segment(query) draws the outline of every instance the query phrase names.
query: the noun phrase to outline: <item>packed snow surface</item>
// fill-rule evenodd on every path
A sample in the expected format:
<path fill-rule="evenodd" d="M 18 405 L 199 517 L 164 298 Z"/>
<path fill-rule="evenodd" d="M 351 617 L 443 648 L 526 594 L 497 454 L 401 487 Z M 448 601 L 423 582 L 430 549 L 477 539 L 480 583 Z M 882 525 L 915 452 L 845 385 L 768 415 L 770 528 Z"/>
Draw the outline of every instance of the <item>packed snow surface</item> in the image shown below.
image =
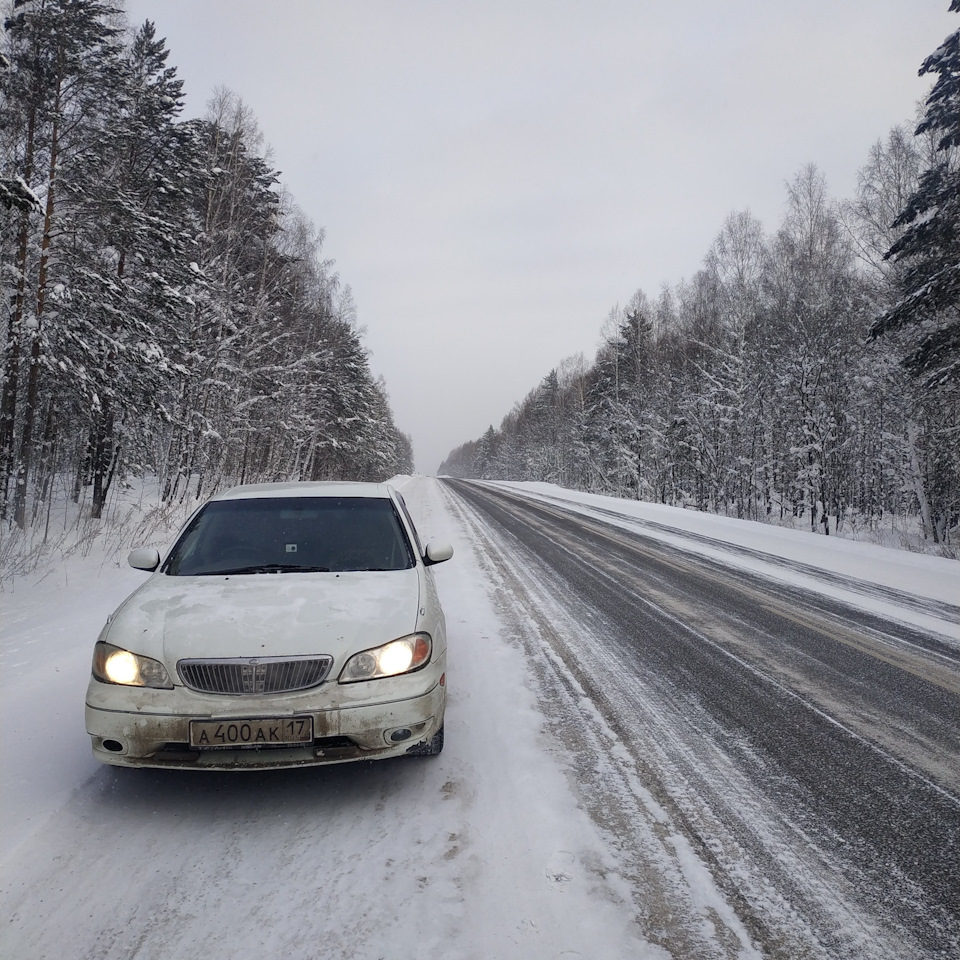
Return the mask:
<path fill-rule="evenodd" d="M 106 616 L 146 577 L 110 551 L 58 561 L 6 585 L 0 653 L 3 782 L 0 851 L 2 861 L 0 957 L 11 960 L 203 957 L 207 960 L 442 957 L 446 960 L 616 960 L 683 956 L 650 936 L 637 916 L 645 915 L 643 872 L 625 861 L 610 832 L 581 803 L 567 763 L 538 700 L 538 684 L 496 601 L 476 535 L 460 522 L 436 479 L 395 477 L 425 541 L 452 541 L 454 560 L 433 568 L 449 626 L 447 745 L 441 756 L 239 775 L 125 770 L 100 766 L 91 755 L 82 712 L 93 644 Z M 673 509 L 577 494 L 539 483 L 507 486 L 627 525 L 643 520 L 682 549 L 718 557 L 913 622 L 960 645 L 960 628 L 936 606 L 959 601 L 960 563 Z M 681 920 L 698 931 L 696 956 L 749 958 L 762 956 L 704 865 L 637 782 L 636 793 L 651 843 L 662 846 L 662 873 L 675 886 L 688 915 Z M 919 603 L 909 610 L 886 595 L 888 589 L 912 594 Z"/>

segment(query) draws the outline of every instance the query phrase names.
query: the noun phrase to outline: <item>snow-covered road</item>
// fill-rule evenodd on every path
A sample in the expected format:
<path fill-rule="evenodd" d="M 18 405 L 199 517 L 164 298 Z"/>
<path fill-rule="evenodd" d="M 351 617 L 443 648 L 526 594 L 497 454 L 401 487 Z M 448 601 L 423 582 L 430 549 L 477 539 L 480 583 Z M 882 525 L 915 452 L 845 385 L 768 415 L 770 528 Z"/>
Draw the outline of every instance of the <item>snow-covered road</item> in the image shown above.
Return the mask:
<path fill-rule="evenodd" d="M 955 637 L 960 611 L 946 600 L 934 601 L 938 570 L 945 574 L 944 596 L 955 583 L 956 565 L 900 558 L 899 588 L 865 582 L 862 572 L 889 552 L 854 546 L 831 559 L 826 539 L 794 534 L 772 550 L 780 536 L 766 528 L 706 517 L 685 532 L 683 513 L 651 521 L 649 504 L 570 504 L 570 494 L 531 495 L 530 488 L 453 483 L 454 503 L 481 541 L 487 529 L 492 545 L 488 552 L 511 605 L 526 594 L 528 611 L 519 617 L 539 634 L 527 647 L 531 664 L 550 651 L 539 685 L 553 675 L 558 691 L 542 701 L 580 770 L 581 796 L 602 805 L 612 788 L 592 767 L 593 748 L 577 740 L 598 709 L 644 782 L 710 867 L 767 956 L 954 956 L 960 934 L 960 858 L 956 853 L 960 818 L 960 684 Z M 791 554 L 819 538 L 829 577 Z M 904 588 L 915 563 L 930 580 L 919 592 Z M 561 696 L 571 674 L 581 688 L 580 700 Z M 703 527 L 734 527 L 726 540 L 705 535 Z M 870 604 L 881 604 L 904 622 L 869 612 Z M 918 630 L 920 622 L 937 622 L 943 633 Z M 843 553 L 858 561 L 844 571 Z"/>
<path fill-rule="evenodd" d="M 581 634 L 604 629 L 596 611 L 541 577 L 532 557 L 480 511 L 435 479 L 398 480 L 425 539 L 450 539 L 457 555 L 435 571 L 450 631 L 447 749 L 438 757 L 279 772 L 230 775 L 106 769 L 92 760 L 83 726 L 83 699 L 93 641 L 105 617 L 143 576 L 115 562 L 68 561 L 3 594 L 2 693 L 1 958 L 205 958 L 464 958 L 490 960 L 848 956 L 904 958 L 937 955 L 913 941 L 900 943 L 836 881 L 842 928 L 829 943 L 773 882 L 760 903 L 752 864 L 745 861 L 742 887 L 731 878 L 730 857 L 697 843 L 703 823 L 690 823 L 697 783 L 683 805 L 651 766 L 638 763 L 623 715 L 590 698 L 585 681 L 563 656 Z M 678 511 L 639 517 L 636 504 L 596 503 L 550 488 L 523 491 L 537 498 L 581 499 L 581 511 L 614 510 L 625 529 L 645 519 L 648 535 L 724 556 L 734 564 L 778 568 L 793 589 L 806 588 L 806 577 L 823 592 L 905 621 L 933 643 L 941 670 L 956 672 L 958 564 L 748 525 L 724 524 Z M 784 870 L 810 870 L 827 883 L 813 843 L 809 861 L 791 859 Z M 716 766 L 730 765 L 721 742 L 710 746 Z M 771 840 L 792 859 L 803 844 L 782 845 L 779 835 Z M 958 824 L 957 784 L 945 788 Z M 650 730 L 666 716 L 653 714 L 636 722 Z M 779 542 L 774 548 L 760 542 L 764 529 Z M 747 788 L 736 802 L 757 799 Z M 758 908 L 770 922 L 756 926 Z"/>

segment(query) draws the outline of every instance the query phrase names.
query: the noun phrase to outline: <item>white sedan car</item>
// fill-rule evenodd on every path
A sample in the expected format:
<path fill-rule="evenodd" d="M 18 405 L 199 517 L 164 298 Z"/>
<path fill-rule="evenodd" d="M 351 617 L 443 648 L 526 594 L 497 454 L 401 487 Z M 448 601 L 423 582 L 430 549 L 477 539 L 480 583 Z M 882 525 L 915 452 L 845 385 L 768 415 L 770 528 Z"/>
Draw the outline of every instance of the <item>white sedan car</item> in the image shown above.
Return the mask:
<path fill-rule="evenodd" d="M 439 753 L 443 747 L 446 649 L 445 623 L 430 567 L 453 556 L 450 545 L 434 543 L 423 548 L 400 494 L 387 484 L 303 483 L 242 485 L 213 497 L 192 516 L 166 557 L 151 549 L 133 550 L 130 565 L 154 573 L 108 619 L 96 644 L 86 702 L 86 726 L 96 758 L 114 765 L 200 769 L 256 769 Z"/>

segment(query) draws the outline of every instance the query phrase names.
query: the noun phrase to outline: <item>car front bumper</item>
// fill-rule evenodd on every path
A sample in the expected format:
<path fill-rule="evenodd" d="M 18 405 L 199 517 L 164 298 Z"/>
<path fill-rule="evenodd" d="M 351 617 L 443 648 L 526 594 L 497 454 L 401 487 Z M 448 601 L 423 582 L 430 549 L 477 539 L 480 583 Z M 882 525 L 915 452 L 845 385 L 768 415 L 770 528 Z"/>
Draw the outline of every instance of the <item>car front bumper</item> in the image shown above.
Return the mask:
<path fill-rule="evenodd" d="M 92 680 L 88 689 L 85 716 L 95 758 L 116 766 L 224 770 L 280 768 L 402 756 L 432 738 L 443 724 L 445 701 L 445 676 L 442 662 L 406 677 L 336 687 L 330 684 L 292 696 L 213 698 L 178 687 L 171 691 L 121 687 Z M 199 749 L 189 745 L 190 720 L 240 721 L 253 718 L 281 718 L 312 716 L 315 737 L 309 745 Z M 339 695 L 339 702 L 331 704 L 330 690 Z"/>

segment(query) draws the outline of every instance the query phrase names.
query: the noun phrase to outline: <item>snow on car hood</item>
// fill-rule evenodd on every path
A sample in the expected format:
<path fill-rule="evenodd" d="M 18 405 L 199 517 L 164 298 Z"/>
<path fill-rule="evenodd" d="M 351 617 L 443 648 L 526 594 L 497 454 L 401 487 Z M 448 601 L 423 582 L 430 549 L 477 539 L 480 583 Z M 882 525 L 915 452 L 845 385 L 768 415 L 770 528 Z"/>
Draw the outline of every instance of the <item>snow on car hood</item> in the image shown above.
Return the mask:
<path fill-rule="evenodd" d="M 415 631 L 419 601 L 418 569 L 400 571 L 176 577 L 156 573 L 126 600 L 115 613 L 103 638 L 115 645 L 165 662 L 170 669 L 179 659 L 316 655 L 329 654 L 339 663 L 350 654 Z"/>

